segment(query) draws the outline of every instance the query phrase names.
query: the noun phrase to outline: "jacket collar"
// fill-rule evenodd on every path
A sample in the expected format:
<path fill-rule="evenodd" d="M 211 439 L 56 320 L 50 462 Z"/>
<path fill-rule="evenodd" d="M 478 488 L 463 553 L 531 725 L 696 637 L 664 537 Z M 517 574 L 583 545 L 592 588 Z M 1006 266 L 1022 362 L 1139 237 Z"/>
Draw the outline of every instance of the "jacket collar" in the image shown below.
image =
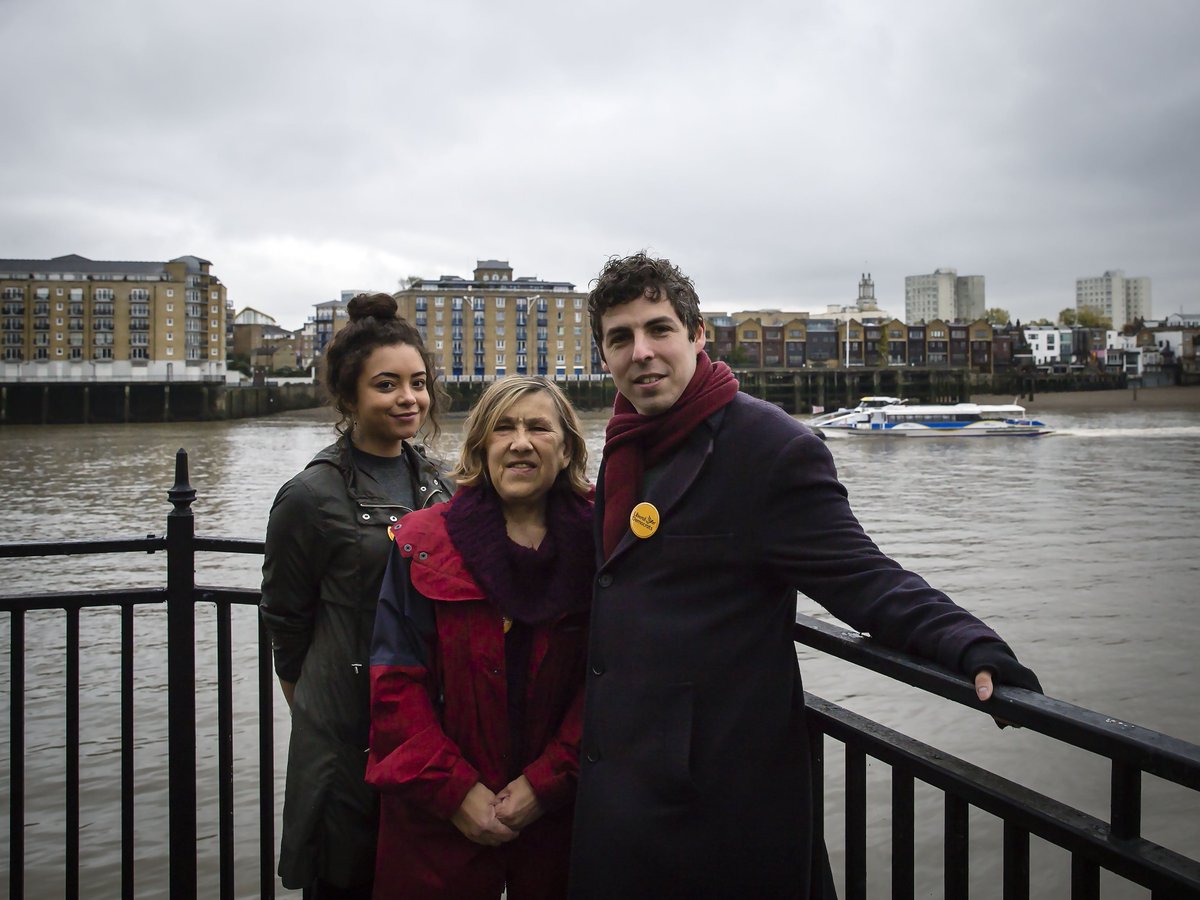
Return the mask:
<path fill-rule="evenodd" d="M 424 447 L 404 441 L 401 449 L 414 475 L 419 509 L 448 499 L 453 495 L 455 488 L 453 481 L 440 472 L 437 466 L 427 458 Z M 373 479 L 363 478 L 360 484 L 360 471 L 353 465 L 351 450 L 352 446 L 348 435 L 341 435 L 338 440 L 319 451 L 306 466 L 331 465 L 341 473 L 350 496 L 357 499 L 386 501 L 377 491 L 372 491 Z"/>
<path fill-rule="evenodd" d="M 462 558 L 449 538 L 444 518 L 445 504 L 440 505 L 405 516 L 394 530 L 397 551 L 409 562 L 409 576 L 414 587 L 429 599 L 439 601 L 481 600 L 485 598 L 485 593 L 468 571 Z"/>

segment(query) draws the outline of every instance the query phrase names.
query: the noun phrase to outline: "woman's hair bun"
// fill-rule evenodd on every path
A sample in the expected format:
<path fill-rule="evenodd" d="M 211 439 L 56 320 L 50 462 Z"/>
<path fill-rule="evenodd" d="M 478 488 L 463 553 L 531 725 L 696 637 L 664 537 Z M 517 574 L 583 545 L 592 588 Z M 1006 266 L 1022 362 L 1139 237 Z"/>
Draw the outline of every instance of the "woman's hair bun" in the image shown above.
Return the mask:
<path fill-rule="evenodd" d="M 369 316 L 381 321 L 395 319 L 398 307 L 395 297 L 385 293 L 364 294 L 355 295 L 347 304 L 347 310 L 350 321 L 358 321 Z"/>

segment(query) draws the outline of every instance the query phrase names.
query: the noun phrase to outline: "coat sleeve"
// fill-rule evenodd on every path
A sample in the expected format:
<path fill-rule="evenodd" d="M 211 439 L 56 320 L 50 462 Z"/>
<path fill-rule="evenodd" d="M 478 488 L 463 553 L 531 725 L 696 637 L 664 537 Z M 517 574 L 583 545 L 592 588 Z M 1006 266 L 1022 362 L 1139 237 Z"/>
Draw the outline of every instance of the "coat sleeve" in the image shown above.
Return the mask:
<path fill-rule="evenodd" d="M 260 607 L 263 620 L 271 640 L 275 669 L 281 680 L 298 682 L 312 637 L 324 565 L 321 549 L 324 545 L 317 528 L 318 514 L 317 502 L 308 486 L 299 479 L 292 479 L 280 489 L 270 512 L 266 534 Z"/>
<path fill-rule="evenodd" d="M 791 587 L 797 588 L 850 626 L 892 647 L 930 659 L 959 671 L 965 649 L 980 641 L 1001 641 L 996 633 L 924 580 L 885 555 L 867 535 L 850 509 L 845 487 L 839 482 L 832 456 L 818 436 L 806 431 L 796 434 L 780 452 L 766 482 L 771 488 L 762 522 L 771 524 L 760 535 L 773 571 L 781 573 Z"/>
<path fill-rule="evenodd" d="M 365 780 L 380 790 L 392 792 L 442 818 L 450 818 L 459 807 L 470 789 L 480 780 L 478 771 L 464 758 L 459 748 L 443 731 L 436 706 L 439 690 L 435 673 L 436 635 L 433 604 L 410 585 L 408 562 L 393 545 L 381 590 L 371 649 L 371 735 Z"/>
<path fill-rule="evenodd" d="M 578 778 L 584 696 L 584 688 L 581 684 L 554 736 L 540 755 L 522 771 L 545 810 L 551 811 L 562 807 L 573 798 Z"/>

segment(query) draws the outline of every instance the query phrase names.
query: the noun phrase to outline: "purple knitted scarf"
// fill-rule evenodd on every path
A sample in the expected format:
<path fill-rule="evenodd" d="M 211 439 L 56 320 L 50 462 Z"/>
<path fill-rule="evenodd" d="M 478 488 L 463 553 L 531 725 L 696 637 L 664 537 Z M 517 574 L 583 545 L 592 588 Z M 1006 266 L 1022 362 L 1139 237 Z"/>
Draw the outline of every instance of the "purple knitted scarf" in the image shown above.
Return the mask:
<path fill-rule="evenodd" d="M 501 502 L 492 487 L 460 487 L 444 512 L 447 533 L 470 573 L 484 590 L 488 601 L 503 614 L 528 625 L 542 625 L 570 612 L 586 609 L 590 604 L 595 562 L 591 503 L 558 484 L 547 495 L 546 536 L 537 550 L 519 546 L 508 537 Z"/>

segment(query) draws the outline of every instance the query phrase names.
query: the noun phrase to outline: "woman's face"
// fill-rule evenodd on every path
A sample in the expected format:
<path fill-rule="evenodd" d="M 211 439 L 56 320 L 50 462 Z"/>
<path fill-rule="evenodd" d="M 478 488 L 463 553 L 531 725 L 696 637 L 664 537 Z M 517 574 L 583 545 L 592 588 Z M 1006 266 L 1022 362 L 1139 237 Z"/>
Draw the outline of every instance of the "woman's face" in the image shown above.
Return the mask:
<path fill-rule="evenodd" d="M 545 391 L 537 391 L 520 396 L 498 420 L 486 443 L 486 461 L 489 478 L 505 509 L 525 506 L 544 507 L 546 496 L 560 473 L 569 463 L 563 430 L 552 398 Z"/>
<path fill-rule="evenodd" d="M 353 443 L 361 450 L 379 456 L 395 456 L 401 453 L 401 441 L 415 437 L 431 406 L 424 361 L 416 348 L 406 343 L 377 347 L 366 359 L 358 378 L 354 410 Z"/>

